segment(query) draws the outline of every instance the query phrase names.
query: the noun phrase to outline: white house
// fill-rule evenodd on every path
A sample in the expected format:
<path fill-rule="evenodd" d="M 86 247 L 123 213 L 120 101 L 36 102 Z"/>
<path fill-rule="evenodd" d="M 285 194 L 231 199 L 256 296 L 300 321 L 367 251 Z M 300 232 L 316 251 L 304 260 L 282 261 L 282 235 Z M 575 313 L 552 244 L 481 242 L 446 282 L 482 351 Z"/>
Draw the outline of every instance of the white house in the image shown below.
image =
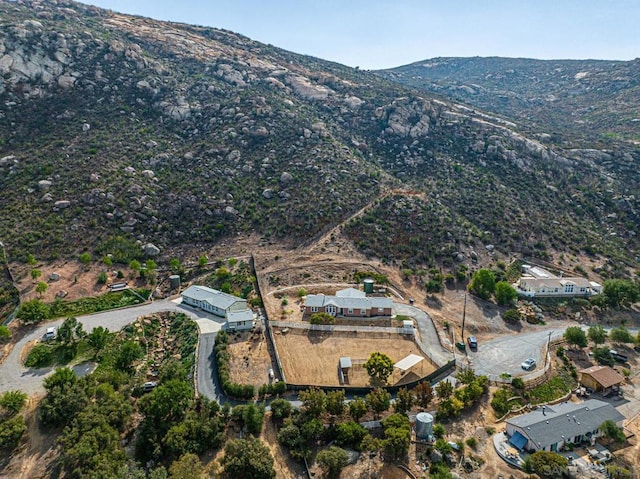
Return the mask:
<path fill-rule="evenodd" d="M 246 309 L 239 311 L 229 311 L 226 316 L 227 322 L 227 329 L 231 331 L 236 331 L 247 330 L 252 329 L 254 322 L 254 316 L 251 310 Z"/>
<path fill-rule="evenodd" d="M 523 274 L 519 281 L 515 286 L 517 292 L 520 296 L 531 297 L 567 297 L 590 296 L 601 292 L 602 286 L 598 283 L 590 281 L 582 277 L 559 277 L 540 267 L 523 265 Z"/>
<path fill-rule="evenodd" d="M 619 425 L 626 418 L 610 404 L 599 400 L 591 399 L 582 403 L 575 403 L 567 402 L 555 405 L 541 407 L 529 413 L 506 420 L 506 433 L 511 444 L 520 450 L 524 450 L 532 452 L 541 450 L 557 452 L 566 444 L 572 444 L 584 441 L 591 441 L 602 434 L 598 429 L 605 421 L 610 420 Z"/>
<path fill-rule="evenodd" d="M 231 311 L 238 311 L 247 310 L 247 300 L 242 298 L 213 289 L 204 286 L 192 285 L 182 293 L 182 297 L 183 303 L 191 306 L 196 307 L 221 317 L 226 317 L 227 313 Z"/>

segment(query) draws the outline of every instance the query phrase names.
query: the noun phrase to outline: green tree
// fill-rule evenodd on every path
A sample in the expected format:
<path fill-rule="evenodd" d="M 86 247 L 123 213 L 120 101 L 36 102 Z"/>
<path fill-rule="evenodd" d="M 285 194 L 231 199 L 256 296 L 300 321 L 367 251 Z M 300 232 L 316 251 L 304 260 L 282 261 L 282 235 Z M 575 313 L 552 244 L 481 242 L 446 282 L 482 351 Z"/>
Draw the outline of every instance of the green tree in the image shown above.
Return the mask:
<path fill-rule="evenodd" d="M 98 326 L 91 331 L 87 336 L 87 341 L 89 345 L 93 348 L 95 357 L 99 356 L 106 346 L 111 340 L 113 336 L 108 329 L 101 326 Z"/>
<path fill-rule="evenodd" d="M 87 252 L 83 253 L 79 256 L 80 263 L 85 264 L 85 265 L 91 262 L 92 258 L 91 254 Z"/>
<path fill-rule="evenodd" d="M 587 334 L 588 338 L 596 345 L 603 344 L 607 338 L 607 332 L 601 325 L 596 325 L 589 328 Z"/>
<path fill-rule="evenodd" d="M 365 437 L 369 434 L 366 428 L 358 423 L 351 420 L 349 421 L 338 424 L 336 428 L 336 443 L 341 446 L 351 447 L 357 450 L 361 450 L 362 443 Z"/>
<path fill-rule="evenodd" d="M 320 313 L 315 313 L 311 315 L 310 320 L 310 324 L 334 324 L 335 320 L 334 316 L 328 313 L 322 312 L 318 312 Z"/>
<path fill-rule="evenodd" d="M 113 265 L 113 261 L 111 257 L 107 255 L 105 255 L 102 259 L 103 264 L 109 267 L 110 267 Z"/>
<path fill-rule="evenodd" d="M 108 280 L 108 276 L 106 272 L 102 272 L 98 275 L 97 279 L 97 283 L 100 284 L 106 284 Z"/>
<path fill-rule="evenodd" d="M 78 322 L 77 318 L 73 317 L 67 317 L 58 329 L 57 334 L 57 340 L 63 344 L 70 345 L 85 337 L 85 332 L 84 332 L 82 323 Z"/>
<path fill-rule="evenodd" d="M 6 411 L 8 416 L 13 416 L 19 412 L 22 408 L 26 402 L 28 395 L 22 391 L 16 390 L 5 392 L 0 398 L 0 406 Z"/>
<path fill-rule="evenodd" d="M 50 313 L 50 307 L 38 299 L 34 299 L 23 303 L 20 308 L 17 317 L 22 320 L 26 324 L 37 323 L 47 318 Z"/>
<path fill-rule="evenodd" d="M 354 397 L 349 403 L 349 414 L 351 418 L 355 421 L 359 421 L 366 413 L 368 408 L 367 403 L 364 399 L 359 397 Z"/>
<path fill-rule="evenodd" d="M 138 342 L 131 340 L 121 343 L 115 354 L 115 367 L 120 370 L 126 372 L 130 372 L 133 364 L 137 360 L 143 357 L 144 351 Z"/>
<path fill-rule="evenodd" d="M 270 405 L 271 409 L 271 416 L 273 420 L 282 420 L 290 416 L 293 410 L 293 407 L 289 401 L 285 399 L 278 398 L 272 401 Z"/>
<path fill-rule="evenodd" d="M 326 411 L 330 414 L 334 416 L 340 416 L 344 413 L 345 407 L 345 391 L 341 389 L 342 390 L 330 391 L 326 393 Z"/>
<path fill-rule="evenodd" d="M 453 393 L 454 388 L 451 382 L 446 380 L 443 380 L 438 383 L 435 388 L 437 395 L 439 399 L 445 399 L 450 398 Z"/>
<path fill-rule="evenodd" d="M 203 471 L 203 466 L 197 455 L 192 453 L 186 453 L 177 460 L 172 463 L 169 469 L 169 474 L 168 479 L 200 479 Z"/>
<path fill-rule="evenodd" d="M 423 381 L 414 387 L 414 392 L 416 397 L 416 401 L 419 406 L 423 408 L 427 408 L 432 400 L 433 396 L 433 389 L 428 381 Z"/>
<path fill-rule="evenodd" d="M 372 352 L 368 360 L 364 363 L 364 367 L 371 378 L 385 384 L 387 379 L 393 372 L 394 364 L 390 357 L 383 353 L 379 352 Z"/>
<path fill-rule="evenodd" d="M 397 397 L 394 403 L 394 411 L 397 413 L 405 413 L 410 410 L 413 406 L 416 400 L 413 390 L 409 390 L 406 388 L 400 388 L 397 393 Z"/>
<path fill-rule="evenodd" d="M 385 390 L 381 388 L 374 388 L 371 392 L 367 394 L 365 398 L 368 408 L 373 411 L 375 416 L 378 417 L 383 412 L 388 410 L 390 406 L 390 401 L 391 397 L 389 393 Z"/>
<path fill-rule="evenodd" d="M 503 318 L 506 322 L 515 323 L 521 320 L 522 316 L 519 310 L 514 308 L 506 310 L 503 314 Z"/>
<path fill-rule="evenodd" d="M 474 274 L 469 285 L 469 290 L 474 294 L 482 299 L 487 300 L 490 298 L 494 291 L 495 287 L 495 274 L 491 270 L 485 269 L 481 269 L 474 273 Z"/>
<path fill-rule="evenodd" d="M 36 259 L 34 255 L 30 253 L 27 257 L 27 263 L 32 266 L 36 264 Z"/>
<path fill-rule="evenodd" d="M 316 459 L 321 468 L 325 471 L 326 477 L 333 478 L 338 478 L 342 470 L 348 463 L 348 456 L 345 450 L 335 446 L 331 446 L 322 450 L 317 454 Z"/>
<path fill-rule="evenodd" d="M 618 443 L 623 443 L 627 440 L 623 430 L 614 422 L 610 420 L 607 420 L 602 423 L 599 428 L 603 435 L 608 438 Z"/>
<path fill-rule="evenodd" d="M 640 289 L 639 284 L 631 280 L 615 279 L 609 279 L 604 282 L 602 294 L 605 296 L 607 304 L 614 308 L 627 307 L 640 300 Z"/>
<path fill-rule="evenodd" d="M 32 269 L 30 274 L 33 281 L 35 281 L 42 276 L 42 274 L 41 270 L 37 269 Z"/>
<path fill-rule="evenodd" d="M 619 343 L 633 343 L 634 339 L 633 335 L 623 326 L 618 327 L 614 328 L 610 331 L 609 336 L 610 340 Z"/>
<path fill-rule="evenodd" d="M 69 424 L 75 418 L 76 414 L 83 410 L 89 402 L 86 394 L 74 371 L 68 368 L 58 368 L 53 374 L 44 380 L 44 386 L 47 391 L 47 394 L 41 403 L 39 413 L 40 419 L 45 426 L 60 426 Z"/>
<path fill-rule="evenodd" d="M 200 269 L 204 268 L 207 264 L 208 263 L 208 259 L 206 255 L 202 254 L 198 259 L 198 266 Z"/>
<path fill-rule="evenodd" d="M 8 326 L 4 325 L 0 325 L 0 342 L 8 341 L 11 337 L 11 331 Z"/>
<path fill-rule="evenodd" d="M 531 472 L 538 474 L 542 478 L 547 479 L 558 478 L 562 478 L 566 472 L 568 464 L 568 460 L 564 457 L 554 452 L 540 451 L 535 451 L 530 457 L 530 462 Z"/>
<path fill-rule="evenodd" d="M 496 302 L 500 305 L 510 305 L 514 304 L 517 298 L 517 293 L 515 289 L 511 284 L 506 281 L 500 281 L 495 284 L 495 292 Z"/>
<path fill-rule="evenodd" d="M 232 479 L 243 478 L 243 477 L 255 479 L 274 479 L 276 475 L 273 464 L 274 462 L 270 450 L 257 439 L 252 437 L 248 439 L 239 439 L 230 441 L 225 445 L 224 455 L 220 462 L 223 468 L 222 478 Z"/>
<path fill-rule="evenodd" d="M 14 450 L 19 444 L 23 436 L 27 429 L 24 418 L 21 414 L 17 416 L 13 417 L 6 420 L 0 421 L 0 451 L 5 452 Z"/>
<path fill-rule="evenodd" d="M 46 282 L 42 282 L 42 281 L 38 283 L 35 288 L 36 293 L 40 296 L 46 292 L 48 288 L 48 284 Z"/>
<path fill-rule="evenodd" d="M 175 274 L 180 274 L 184 273 L 184 269 L 181 264 L 180 260 L 177 258 L 173 258 L 169 260 L 169 267 L 172 273 Z"/>
<path fill-rule="evenodd" d="M 582 348 L 586 347 L 588 343 L 586 334 L 583 329 L 577 326 L 569 326 L 565 331 L 563 335 L 568 344 L 574 346 L 578 348 Z"/>
<path fill-rule="evenodd" d="M 139 272 L 140 271 L 142 266 L 139 260 L 133 259 L 129 264 L 129 268 L 134 271 L 137 272 Z"/>
<path fill-rule="evenodd" d="M 306 413 L 312 417 L 319 417 L 325 411 L 326 405 L 326 393 L 322 390 L 318 388 L 310 388 L 309 390 L 303 391 L 299 394 L 299 398 L 302 402 L 302 408 Z"/>
<path fill-rule="evenodd" d="M 612 357 L 610 353 L 610 348 L 606 347 L 597 347 L 593 349 L 593 356 L 596 361 L 601 365 L 605 365 L 613 367 L 615 363 L 615 361 Z"/>
<path fill-rule="evenodd" d="M 632 471 L 623 467 L 611 464 L 606 466 L 606 471 L 609 478 L 614 479 L 632 479 L 633 476 Z"/>
<path fill-rule="evenodd" d="M 392 460 L 399 460 L 406 457 L 409 449 L 411 428 L 408 417 L 404 414 L 394 413 L 382 421 L 384 433 L 383 448 L 386 456 Z"/>

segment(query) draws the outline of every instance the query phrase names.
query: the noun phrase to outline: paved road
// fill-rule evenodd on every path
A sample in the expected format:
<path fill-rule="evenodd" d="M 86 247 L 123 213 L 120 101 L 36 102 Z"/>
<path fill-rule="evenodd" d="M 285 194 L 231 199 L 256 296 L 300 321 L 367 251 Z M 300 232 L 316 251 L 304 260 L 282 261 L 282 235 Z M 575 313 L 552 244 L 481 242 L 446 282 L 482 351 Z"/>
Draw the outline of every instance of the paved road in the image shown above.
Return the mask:
<path fill-rule="evenodd" d="M 224 323 L 224 319 L 181 305 L 179 301 L 159 300 L 150 303 L 130 308 L 107 311 L 77 318 L 83 324 L 85 331 L 89 332 L 100 325 L 112 331 L 117 331 L 128 324 L 132 323 L 137 317 L 163 311 L 173 311 L 185 313 L 195 320 L 199 327 L 201 336 L 219 331 Z M 60 319 L 42 324 L 26 335 L 16 344 L 9 355 L 0 367 L 0 393 L 11 390 L 19 389 L 30 395 L 43 392 L 43 379 L 52 372 L 53 368 L 27 368 L 23 366 L 21 359 L 21 352 L 28 342 L 42 338 L 47 328 L 52 326 L 59 327 L 64 320 Z M 87 372 L 80 369 L 80 373 Z"/>
<path fill-rule="evenodd" d="M 544 367 L 545 359 L 542 354 L 548 341 L 561 338 L 566 328 L 553 328 L 527 333 L 501 337 L 493 340 L 478 343 L 477 351 L 471 351 L 467 349 L 470 364 L 477 374 L 489 375 L 493 379 L 503 373 L 508 373 L 514 376 L 523 376 L 529 373 L 522 369 L 521 365 L 524 360 L 530 357 L 535 358 L 537 365 L 536 372 Z"/>
<path fill-rule="evenodd" d="M 415 319 L 420 334 L 419 339 L 424 349 L 440 367 L 453 359 L 453 354 L 441 346 L 434 323 L 428 314 L 417 307 L 399 303 L 394 303 L 393 310 L 394 314 L 408 316 Z"/>

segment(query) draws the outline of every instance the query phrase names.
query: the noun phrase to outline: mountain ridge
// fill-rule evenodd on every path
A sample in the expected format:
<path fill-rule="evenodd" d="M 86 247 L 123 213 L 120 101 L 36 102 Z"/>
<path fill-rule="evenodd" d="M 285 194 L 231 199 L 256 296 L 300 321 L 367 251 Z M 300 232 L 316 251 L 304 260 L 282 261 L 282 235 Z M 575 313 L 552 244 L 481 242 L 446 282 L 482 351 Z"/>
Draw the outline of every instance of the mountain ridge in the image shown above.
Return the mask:
<path fill-rule="evenodd" d="M 268 241 L 298 246 L 330 229 L 369 203 L 374 207 L 342 228 L 342 233 L 372 258 L 418 266 L 446 261 L 454 253 L 495 244 L 498 249 L 551 256 L 561 251 L 604 256 L 611 274 L 622 274 L 635 263 L 638 198 L 637 150 L 611 141 L 606 149 L 561 148 L 542 133 L 524 134 L 509 117 L 472 108 L 402 86 L 374 74 L 278 49 L 227 31 L 133 17 L 61 0 L 56 3 L 23 0 L 0 5 L 6 27 L 0 38 L 0 127 L 0 199 L 6 207 L 0 218 L 0 231 L 14 260 L 36 251 L 43 257 L 73 257 L 83 251 L 106 255 L 115 238 L 158 245 L 163 252 L 184 244 L 209 244 L 255 231 Z M 390 191 L 420 191 L 419 196 L 386 193 Z M 545 208 L 537 207 L 542 190 Z"/>

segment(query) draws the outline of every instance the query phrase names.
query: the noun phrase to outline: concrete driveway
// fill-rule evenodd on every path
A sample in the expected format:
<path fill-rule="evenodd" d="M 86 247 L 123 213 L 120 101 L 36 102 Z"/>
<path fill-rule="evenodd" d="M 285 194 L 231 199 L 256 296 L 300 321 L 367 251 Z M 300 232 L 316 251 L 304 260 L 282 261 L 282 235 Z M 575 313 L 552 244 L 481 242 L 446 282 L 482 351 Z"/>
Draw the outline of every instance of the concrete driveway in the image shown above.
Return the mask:
<path fill-rule="evenodd" d="M 78 317 L 78 321 L 82 323 L 86 332 L 90 332 L 96 327 L 100 326 L 105 327 L 112 331 L 118 331 L 128 324 L 134 322 L 138 317 L 164 311 L 172 311 L 184 313 L 191 317 L 197 323 L 200 330 L 200 335 L 215 333 L 221 329 L 225 320 L 202 311 L 181 305 L 179 300 L 157 300 L 153 302 L 129 308 L 114 310 Z M 12 390 L 21 390 L 30 395 L 44 392 L 43 379 L 52 372 L 54 368 L 27 368 L 23 365 L 21 354 L 24 347 L 30 342 L 42 338 L 47 328 L 52 326 L 59 327 L 64 319 L 43 323 L 27 334 L 18 342 L 0 367 L 0 393 Z"/>
<path fill-rule="evenodd" d="M 492 379 L 499 377 L 502 373 L 507 373 L 515 377 L 535 373 L 544 367 L 545 359 L 542 354 L 551 334 L 551 340 L 561 338 L 566 328 L 558 328 L 556 329 L 548 329 L 534 332 L 501 337 L 493 340 L 478 343 L 477 351 L 470 351 L 467 347 L 467 358 L 471 367 L 475 370 L 476 374 L 487 375 Z M 536 369 L 530 372 L 524 371 L 521 367 L 522 362 L 529 357 L 534 358 L 537 364 Z"/>
<path fill-rule="evenodd" d="M 425 312 L 417 307 L 399 303 L 393 303 L 393 313 L 396 315 L 402 315 L 414 318 L 416 321 L 417 328 L 420 334 L 419 339 L 423 347 L 430 355 L 433 360 L 440 366 L 444 365 L 449 361 L 453 359 L 453 354 L 449 351 L 442 347 L 434 324 L 430 316 Z"/>

